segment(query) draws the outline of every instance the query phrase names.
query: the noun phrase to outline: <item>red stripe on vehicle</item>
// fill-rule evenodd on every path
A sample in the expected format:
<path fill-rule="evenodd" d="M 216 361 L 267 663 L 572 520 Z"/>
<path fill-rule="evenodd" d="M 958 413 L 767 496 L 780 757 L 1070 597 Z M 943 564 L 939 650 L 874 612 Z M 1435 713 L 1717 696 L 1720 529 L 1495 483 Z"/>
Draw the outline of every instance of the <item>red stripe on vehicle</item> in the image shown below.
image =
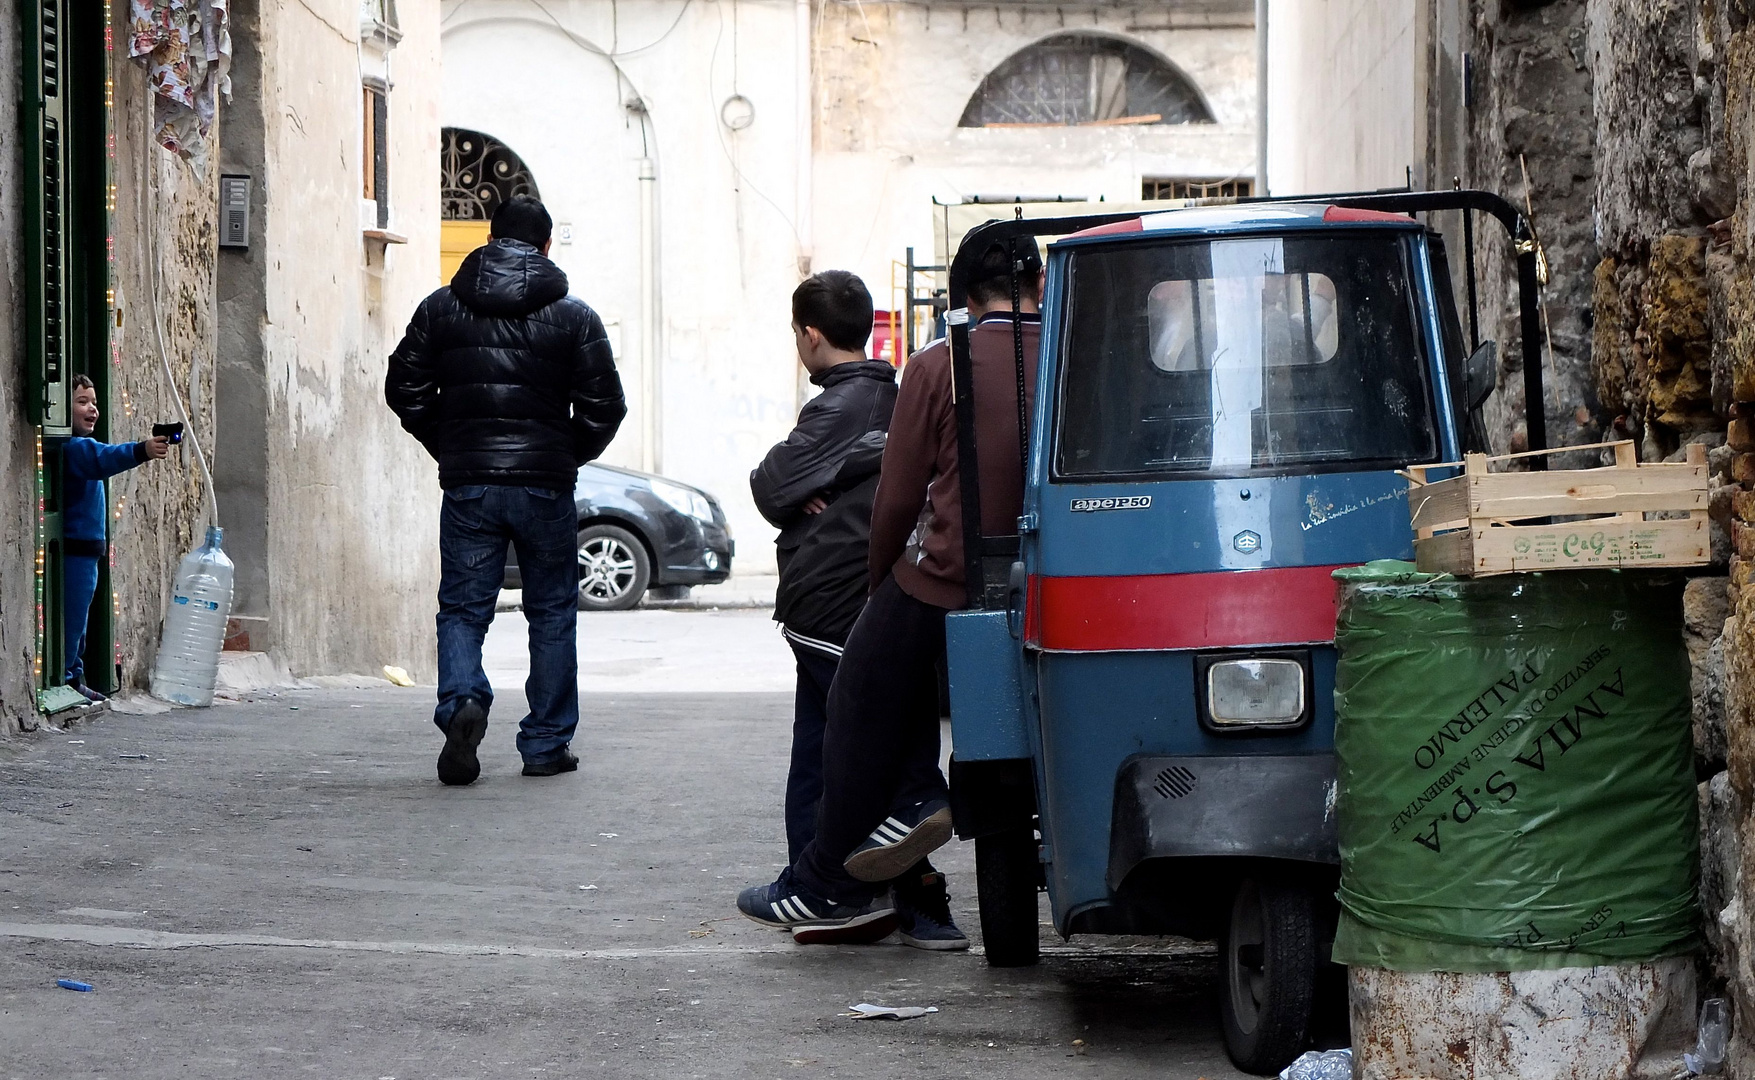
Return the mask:
<path fill-rule="evenodd" d="M 1026 623 L 1026 638 L 1043 649 L 1073 651 L 1160 650 L 1223 648 L 1333 641 L 1336 622 L 1336 590 L 1331 575 L 1337 566 L 1271 568 L 1171 575 L 1031 578 Z"/>
<path fill-rule="evenodd" d="M 1084 237 L 1139 232 L 1143 230 L 1143 219 L 1136 218 L 1094 227 L 1070 234 L 1070 237 Z"/>
<path fill-rule="evenodd" d="M 1395 222 L 1407 225 L 1412 219 L 1405 215 L 1367 209 L 1331 206 L 1324 211 L 1323 220 L 1327 222 Z"/>

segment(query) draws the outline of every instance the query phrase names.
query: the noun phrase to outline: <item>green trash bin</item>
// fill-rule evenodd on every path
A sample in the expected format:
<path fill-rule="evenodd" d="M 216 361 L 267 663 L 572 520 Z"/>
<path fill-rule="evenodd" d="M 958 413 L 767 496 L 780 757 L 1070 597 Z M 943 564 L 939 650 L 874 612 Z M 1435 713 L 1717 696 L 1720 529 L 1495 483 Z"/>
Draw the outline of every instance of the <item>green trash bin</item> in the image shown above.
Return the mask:
<path fill-rule="evenodd" d="M 1418 573 L 1410 563 L 1385 561 L 1341 570 L 1335 702 L 1342 915 L 1333 953 L 1337 963 L 1401 971 L 1496 972 L 1639 963 L 1687 954 L 1698 947 L 1698 844 L 1690 714 L 1690 672 L 1681 634 L 1681 577 L 1657 572 L 1567 571 L 1465 579 Z"/>

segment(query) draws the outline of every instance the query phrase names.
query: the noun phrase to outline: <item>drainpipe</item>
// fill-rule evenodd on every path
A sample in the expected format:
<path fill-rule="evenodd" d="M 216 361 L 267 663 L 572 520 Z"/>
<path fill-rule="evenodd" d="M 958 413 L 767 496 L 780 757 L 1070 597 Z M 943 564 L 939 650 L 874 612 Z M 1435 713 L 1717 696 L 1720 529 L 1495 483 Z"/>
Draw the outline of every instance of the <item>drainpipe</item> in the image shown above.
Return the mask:
<path fill-rule="evenodd" d="M 640 225 L 640 354 L 642 417 L 642 469 L 652 474 L 662 470 L 661 382 L 658 370 L 657 266 L 656 227 L 656 178 L 654 160 L 648 156 L 639 159 Z"/>
<path fill-rule="evenodd" d="M 799 277 L 804 278 L 812 272 L 813 186 L 812 45 L 812 17 L 811 0 L 795 0 L 796 76 L 795 140 L 797 165 L 796 186 L 796 215 L 799 250 L 798 259 Z"/>
<path fill-rule="evenodd" d="M 1267 174 L 1268 152 L 1268 54 L 1269 0 L 1255 0 L 1257 71 L 1256 164 L 1257 194 L 1264 196 L 1269 194 Z"/>

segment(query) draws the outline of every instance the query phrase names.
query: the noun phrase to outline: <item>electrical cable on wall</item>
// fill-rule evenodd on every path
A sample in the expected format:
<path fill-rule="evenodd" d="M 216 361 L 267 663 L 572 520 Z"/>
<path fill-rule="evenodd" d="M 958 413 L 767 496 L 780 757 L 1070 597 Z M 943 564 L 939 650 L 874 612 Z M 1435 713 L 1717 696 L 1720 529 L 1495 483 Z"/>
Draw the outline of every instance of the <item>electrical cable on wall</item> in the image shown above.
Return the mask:
<path fill-rule="evenodd" d="M 759 188 L 739 166 L 725 137 L 725 126 L 722 119 L 721 124 L 715 125 L 715 133 L 726 160 L 739 182 L 735 187 L 746 187 L 774 210 L 788 226 L 801 250 L 804 246 L 802 237 L 795 221 L 778 203 Z M 724 33 L 724 12 L 718 9 L 719 26 L 709 63 L 709 98 L 713 95 L 712 82 Z M 742 97 L 737 92 L 734 54 L 733 97 Z M 734 50 L 736 32 L 734 23 Z M 751 109 L 753 120 L 753 105 Z"/>
<path fill-rule="evenodd" d="M 148 247 L 148 290 L 154 336 L 165 382 L 185 428 L 185 441 L 193 447 L 198 467 L 203 477 L 203 502 L 206 513 L 204 525 L 219 526 L 213 478 L 195 426 L 185 403 L 169 361 L 168 352 L 163 333 L 163 319 L 160 293 L 163 277 L 160 261 L 162 253 L 157 242 L 157 223 L 161 220 L 155 204 L 153 214 L 144 222 Z M 151 188 L 152 201 L 156 204 L 158 196 L 157 188 Z"/>

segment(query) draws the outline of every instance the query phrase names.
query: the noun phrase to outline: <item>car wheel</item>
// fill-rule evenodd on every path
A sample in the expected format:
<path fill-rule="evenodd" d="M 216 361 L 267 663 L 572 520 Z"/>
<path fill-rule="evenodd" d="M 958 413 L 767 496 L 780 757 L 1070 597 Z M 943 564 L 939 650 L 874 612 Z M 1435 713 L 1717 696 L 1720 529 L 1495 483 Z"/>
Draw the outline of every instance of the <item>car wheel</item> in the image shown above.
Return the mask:
<path fill-rule="evenodd" d="M 976 838 L 977 897 L 984 952 L 990 967 L 1017 967 L 1034 965 L 1039 961 L 1038 890 L 1040 871 L 1037 842 L 1032 827 L 1022 827 Z"/>
<path fill-rule="evenodd" d="M 651 564 L 643 544 L 628 530 L 612 525 L 592 525 L 579 532 L 579 609 L 585 611 L 625 610 L 635 607 L 643 597 L 650 581 Z"/>
<path fill-rule="evenodd" d="M 1315 901 L 1312 890 L 1299 884 L 1266 879 L 1245 879 L 1238 887 L 1221 953 L 1224 981 L 1221 990 L 1221 1018 L 1226 1051 L 1240 1070 L 1259 1075 L 1273 1075 L 1285 1067 L 1305 1048 L 1310 1028 L 1318 967 Z"/>

